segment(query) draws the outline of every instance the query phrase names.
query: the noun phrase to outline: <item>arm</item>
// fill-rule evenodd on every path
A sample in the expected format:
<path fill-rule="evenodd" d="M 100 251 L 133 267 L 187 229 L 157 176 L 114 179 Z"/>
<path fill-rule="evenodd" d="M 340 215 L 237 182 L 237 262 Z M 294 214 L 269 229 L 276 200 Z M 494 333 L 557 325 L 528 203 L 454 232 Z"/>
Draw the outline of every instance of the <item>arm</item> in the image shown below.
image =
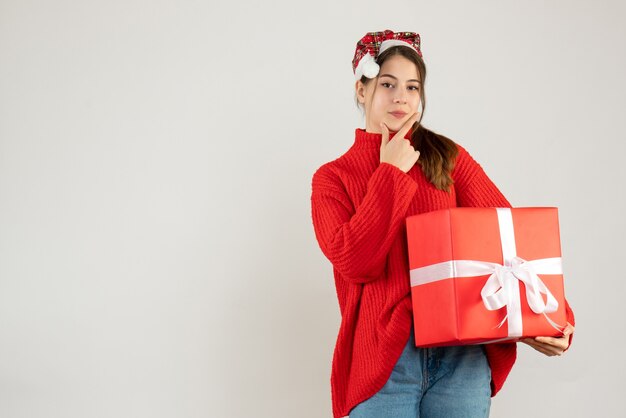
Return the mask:
<path fill-rule="evenodd" d="M 322 251 L 340 273 L 351 283 L 366 283 L 379 278 L 384 269 L 388 252 L 405 218 L 405 214 L 417 188 L 417 183 L 407 174 L 395 166 L 382 162 L 375 170 L 368 181 L 366 193 L 359 207 L 355 209 L 340 180 L 336 175 L 328 170 L 320 169 L 313 175 L 311 200 L 312 210 L 312 218 L 316 237 Z"/>

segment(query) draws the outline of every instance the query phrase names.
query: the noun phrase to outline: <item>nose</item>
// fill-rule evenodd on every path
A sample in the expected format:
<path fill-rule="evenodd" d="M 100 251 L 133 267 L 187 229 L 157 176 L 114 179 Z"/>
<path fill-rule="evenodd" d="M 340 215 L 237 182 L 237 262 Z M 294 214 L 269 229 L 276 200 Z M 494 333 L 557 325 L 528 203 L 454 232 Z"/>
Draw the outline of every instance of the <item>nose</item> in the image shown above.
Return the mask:
<path fill-rule="evenodd" d="M 406 104 L 407 101 L 406 97 L 406 93 L 404 90 L 398 89 L 395 94 L 394 99 L 394 103 L 401 103 Z"/>

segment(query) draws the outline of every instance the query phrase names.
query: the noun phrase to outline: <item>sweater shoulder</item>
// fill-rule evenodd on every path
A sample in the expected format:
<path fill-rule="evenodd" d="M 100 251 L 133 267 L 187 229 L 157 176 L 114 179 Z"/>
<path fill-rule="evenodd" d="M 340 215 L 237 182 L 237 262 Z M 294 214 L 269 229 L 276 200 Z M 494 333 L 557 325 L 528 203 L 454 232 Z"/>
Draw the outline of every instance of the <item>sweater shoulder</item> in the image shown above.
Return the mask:
<path fill-rule="evenodd" d="M 344 183 L 345 179 L 351 176 L 354 170 L 354 164 L 353 149 L 351 148 L 338 157 L 321 165 L 313 174 L 312 183 L 314 186 L 321 181 L 325 182 Z"/>
<path fill-rule="evenodd" d="M 448 139 L 453 142 L 457 149 L 457 153 L 451 174 L 453 178 L 460 174 L 464 175 L 472 173 L 478 168 L 478 163 L 474 159 L 470 153 L 465 146 L 456 141 L 446 137 Z"/>

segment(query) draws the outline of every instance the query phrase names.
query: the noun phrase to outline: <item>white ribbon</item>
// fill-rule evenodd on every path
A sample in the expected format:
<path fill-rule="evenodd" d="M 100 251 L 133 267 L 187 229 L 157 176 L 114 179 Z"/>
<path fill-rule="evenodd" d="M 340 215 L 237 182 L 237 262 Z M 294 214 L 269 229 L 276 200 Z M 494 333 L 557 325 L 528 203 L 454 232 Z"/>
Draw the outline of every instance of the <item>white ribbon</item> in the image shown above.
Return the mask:
<path fill-rule="evenodd" d="M 522 337 L 522 325 L 521 298 L 519 286 L 520 280 L 525 286 L 528 305 L 533 312 L 544 315 L 551 326 L 560 331 L 564 328 L 551 320 L 546 314 L 554 312 L 558 309 L 558 302 L 537 274 L 562 274 L 562 261 L 561 257 L 537 259 L 528 261 L 517 256 L 516 251 L 514 230 L 510 208 L 496 208 L 499 222 L 503 260 L 504 264 L 473 260 L 452 260 L 410 270 L 411 286 L 416 286 L 436 281 L 452 278 L 490 275 L 480 292 L 485 307 L 489 310 L 496 310 L 506 307 L 507 314 L 497 327 L 501 327 L 508 318 L 508 337 Z M 542 294 L 546 295 L 545 303 Z"/>

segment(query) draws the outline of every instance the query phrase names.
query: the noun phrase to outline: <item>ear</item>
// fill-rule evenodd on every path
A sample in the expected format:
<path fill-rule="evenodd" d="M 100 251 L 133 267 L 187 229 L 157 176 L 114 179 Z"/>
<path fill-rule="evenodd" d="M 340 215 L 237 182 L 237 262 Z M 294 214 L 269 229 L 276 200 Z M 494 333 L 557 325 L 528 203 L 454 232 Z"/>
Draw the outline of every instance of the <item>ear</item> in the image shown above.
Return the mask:
<path fill-rule="evenodd" d="M 361 80 L 357 80 L 355 84 L 355 87 L 357 99 L 359 103 L 364 104 L 365 102 L 365 86 Z"/>

